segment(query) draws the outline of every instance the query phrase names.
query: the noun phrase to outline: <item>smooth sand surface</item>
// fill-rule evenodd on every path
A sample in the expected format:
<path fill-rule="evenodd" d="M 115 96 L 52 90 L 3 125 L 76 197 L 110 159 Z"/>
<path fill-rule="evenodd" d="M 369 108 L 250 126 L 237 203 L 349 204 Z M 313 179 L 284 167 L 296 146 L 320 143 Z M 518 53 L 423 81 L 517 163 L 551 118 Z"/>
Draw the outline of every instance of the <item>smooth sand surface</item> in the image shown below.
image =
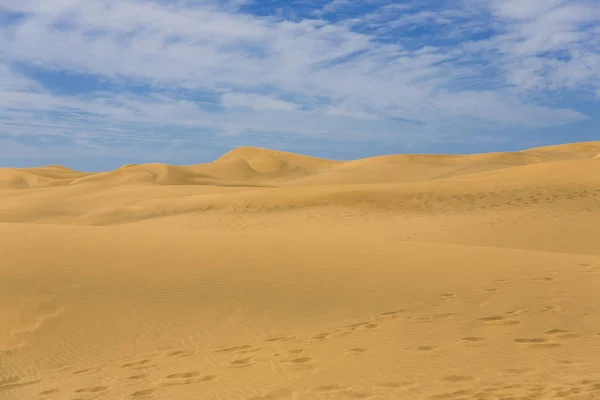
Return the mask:
<path fill-rule="evenodd" d="M 212 163 L 180 167 L 159 164 L 129 165 L 110 172 L 84 173 L 57 166 L 22 169 L 0 169 L 0 399 L 143 399 L 431 399 L 600 399 L 600 141 L 501 153 L 473 155 L 397 155 L 342 162 L 254 148 L 238 148 Z"/>

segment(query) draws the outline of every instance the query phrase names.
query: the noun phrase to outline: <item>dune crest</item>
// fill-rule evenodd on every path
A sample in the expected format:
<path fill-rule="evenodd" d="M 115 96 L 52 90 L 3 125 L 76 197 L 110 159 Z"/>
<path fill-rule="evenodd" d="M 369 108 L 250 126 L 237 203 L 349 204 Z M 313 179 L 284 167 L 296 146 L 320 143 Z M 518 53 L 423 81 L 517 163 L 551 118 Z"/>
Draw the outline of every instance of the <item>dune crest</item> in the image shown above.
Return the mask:
<path fill-rule="evenodd" d="M 546 146 L 529 149 L 522 152 L 530 153 L 547 154 L 554 157 L 577 158 L 591 158 L 600 151 L 600 142 L 596 141 L 586 142 L 571 143 L 559 145 Z"/>
<path fill-rule="evenodd" d="M 232 160 L 243 159 L 247 161 L 250 166 L 258 172 L 266 172 L 270 173 L 288 169 L 301 169 L 312 170 L 328 168 L 340 163 L 339 161 L 330 160 L 302 155 L 290 152 L 271 150 L 262 148 L 246 146 L 234 149 L 217 159 L 215 163 L 227 162 Z"/>

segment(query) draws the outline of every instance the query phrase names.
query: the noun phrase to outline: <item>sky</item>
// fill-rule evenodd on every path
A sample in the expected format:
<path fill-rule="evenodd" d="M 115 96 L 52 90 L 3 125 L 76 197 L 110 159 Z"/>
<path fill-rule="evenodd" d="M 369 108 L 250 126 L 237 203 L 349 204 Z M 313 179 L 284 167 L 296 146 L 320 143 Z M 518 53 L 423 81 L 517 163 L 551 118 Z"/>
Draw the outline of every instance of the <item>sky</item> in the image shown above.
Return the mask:
<path fill-rule="evenodd" d="M 16 167 L 59 164 L 86 171 L 108 170 L 127 163 L 164 162 L 180 165 L 209 162 L 237 146 L 258 146 L 341 160 L 396 153 L 466 153 L 516 150 L 550 144 L 600 139 L 600 0 L 165 0 L 0 0 L 0 167 Z"/>

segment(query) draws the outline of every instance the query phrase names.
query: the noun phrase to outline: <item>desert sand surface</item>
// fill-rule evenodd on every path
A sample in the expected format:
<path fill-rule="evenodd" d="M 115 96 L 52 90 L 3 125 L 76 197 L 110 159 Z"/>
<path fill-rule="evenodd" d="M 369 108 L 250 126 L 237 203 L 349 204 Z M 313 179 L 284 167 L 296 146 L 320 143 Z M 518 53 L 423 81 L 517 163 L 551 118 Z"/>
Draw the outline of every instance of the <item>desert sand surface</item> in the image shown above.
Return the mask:
<path fill-rule="evenodd" d="M 178 399 L 276 400 L 281 399 L 600 399 L 600 141 L 531 149 L 519 152 L 470 155 L 392 155 L 342 162 L 250 147 L 239 148 L 208 164 L 181 166 L 158 164 L 128 165 L 109 172 L 85 173 L 58 166 L 0 170 L 0 400 Z"/>

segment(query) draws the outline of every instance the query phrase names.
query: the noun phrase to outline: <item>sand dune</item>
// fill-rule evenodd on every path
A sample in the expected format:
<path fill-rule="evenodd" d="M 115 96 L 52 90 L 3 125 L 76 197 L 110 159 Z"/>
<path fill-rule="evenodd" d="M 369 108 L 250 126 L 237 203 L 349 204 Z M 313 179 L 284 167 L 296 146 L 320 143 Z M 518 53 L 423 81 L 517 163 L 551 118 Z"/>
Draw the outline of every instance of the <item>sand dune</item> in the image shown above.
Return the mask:
<path fill-rule="evenodd" d="M 545 154 L 551 157 L 558 158 L 589 158 L 598 153 L 599 147 L 599 142 L 581 142 L 577 143 L 557 145 L 540 147 L 523 151 L 524 153 L 541 154 Z"/>
<path fill-rule="evenodd" d="M 493 153 L 470 155 L 403 155 L 381 156 L 346 162 L 322 159 L 286 152 L 250 147 L 238 148 L 224 155 L 212 163 L 189 166 L 174 166 L 163 164 L 126 165 L 114 171 L 99 173 L 83 173 L 59 166 L 51 166 L 39 168 L 11 169 L 0 169 L 0 188 L 35 188 L 95 183 L 99 185 L 112 186 L 131 184 L 191 185 L 271 186 L 288 182 L 295 185 L 328 184 L 384 183 L 417 182 L 445 177 L 466 175 L 498 169 L 541 163 L 594 158 L 600 149 L 600 142 L 581 143 L 537 148 L 518 152 Z"/>
<path fill-rule="evenodd" d="M 58 166 L 0 170 L 0 399 L 255 399 L 505 399 L 600 399 L 600 234 L 600 141 L 530 149 L 519 152 L 469 155 L 390 155 L 351 161 L 335 161 L 252 147 L 235 149 L 212 163 L 184 166 L 157 164 L 128 165 L 109 172 L 85 173 Z"/>

